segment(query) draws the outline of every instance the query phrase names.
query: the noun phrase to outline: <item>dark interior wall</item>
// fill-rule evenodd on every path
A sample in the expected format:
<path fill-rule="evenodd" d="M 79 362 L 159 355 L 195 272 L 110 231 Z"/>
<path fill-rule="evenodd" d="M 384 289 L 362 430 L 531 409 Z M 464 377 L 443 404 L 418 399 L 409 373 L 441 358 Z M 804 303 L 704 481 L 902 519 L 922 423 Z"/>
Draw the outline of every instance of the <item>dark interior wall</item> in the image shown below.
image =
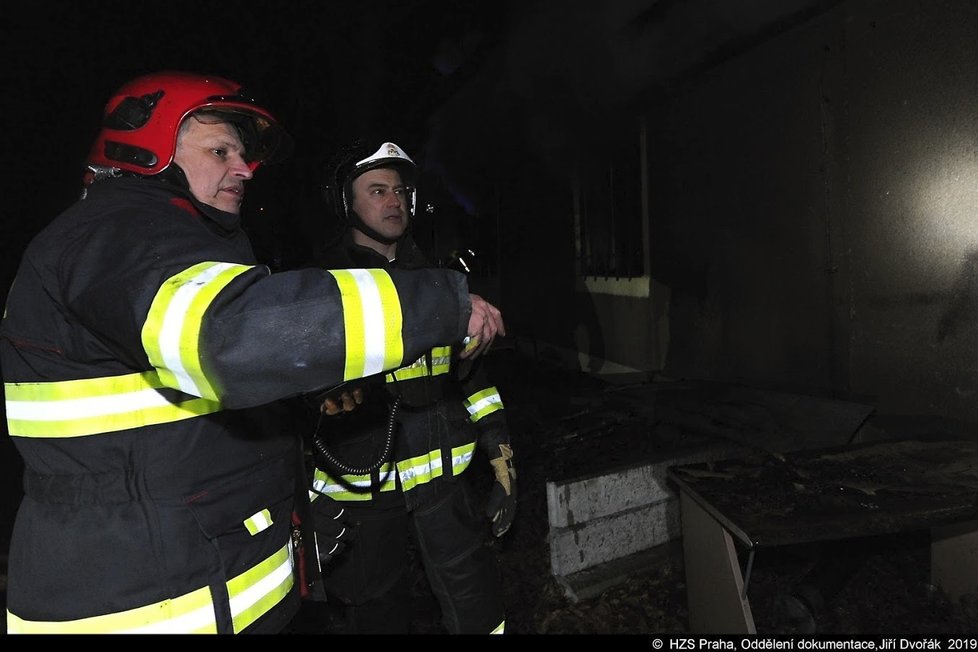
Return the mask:
<path fill-rule="evenodd" d="M 667 371 L 677 375 L 856 397 L 873 402 L 880 412 L 927 414 L 978 422 L 978 68 L 978 6 L 967 0 L 928 1 L 849 1 L 693 78 L 653 108 L 650 140 L 653 274 L 673 289 Z"/>
<path fill-rule="evenodd" d="M 852 276 L 852 321 L 850 375 L 852 388 L 877 396 L 881 411 L 939 414 L 978 423 L 978 326 L 975 309 L 976 255 L 978 248 L 978 107 L 978 5 L 963 0 L 926 3 L 903 1 L 854 4 L 847 21 L 847 150 L 851 175 L 847 191 L 847 210 Z"/>
<path fill-rule="evenodd" d="M 829 12 L 692 78 L 654 110 L 650 127 L 650 209 L 652 229 L 652 275 L 672 288 L 670 339 L 666 368 L 671 375 L 822 391 L 830 389 L 832 374 L 830 264 L 826 235 L 830 216 L 827 188 L 825 113 L 838 102 L 830 59 L 839 56 L 837 38 L 838 12 Z"/>
<path fill-rule="evenodd" d="M 504 312 L 508 333 L 516 338 L 542 339 L 566 347 L 573 347 L 574 322 L 570 317 L 577 314 L 587 314 L 594 311 L 586 303 L 582 304 L 575 291 L 574 234 L 568 226 L 572 223 L 573 206 L 565 177 L 551 171 L 534 157 L 514 157 L 505 170 L 499 172 L 505 176 L 496 209 L 504 226 L 500 239 L 500 257 L 499 270 L 501 290 L 498 303 Z"/>

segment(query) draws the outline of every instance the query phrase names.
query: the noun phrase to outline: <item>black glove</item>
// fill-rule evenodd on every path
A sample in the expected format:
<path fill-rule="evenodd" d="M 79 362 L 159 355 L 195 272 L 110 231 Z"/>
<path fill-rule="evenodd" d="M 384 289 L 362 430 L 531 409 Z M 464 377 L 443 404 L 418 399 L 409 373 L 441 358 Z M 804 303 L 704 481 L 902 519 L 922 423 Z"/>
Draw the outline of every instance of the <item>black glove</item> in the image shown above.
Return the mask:
<path fill-rule="evenodd" d="M 334 557 L 342 552 L 348 543 L 354 539 L 355 530 L 346 520 L 346 509 L 331 499 L 322 497 L 316 501 L 318 509 L 315 510 L 315 527 L 317 552 L 321 566 L 325 565 Z"/>
<path fill-rule="evenodd" d="M 511 447 L 507 444 L 499 444 L 500 456 L 490 460 L 495 476 L 495 481 L 490 492 L 486 508 L 486 515 L 491 521 L 491 529 L 494 536 L 501 537 L 510 527 L 514 519 L 517 505 L 517 490 L 516 473 L 512 463 L 513 452 Z"/>

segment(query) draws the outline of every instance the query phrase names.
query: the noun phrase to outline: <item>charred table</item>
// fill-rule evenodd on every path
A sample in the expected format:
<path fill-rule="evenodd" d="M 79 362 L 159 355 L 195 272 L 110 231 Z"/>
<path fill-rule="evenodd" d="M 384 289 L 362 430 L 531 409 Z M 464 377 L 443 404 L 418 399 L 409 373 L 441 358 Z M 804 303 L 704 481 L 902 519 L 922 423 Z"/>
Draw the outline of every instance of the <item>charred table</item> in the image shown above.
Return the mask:
<path fill-rule="evenodd" d="M 978 590 L 978 441 L 923 441 L 913 440 L 784 453 L 765 453 L 740 459 L 671 467 L 668 476 L 680 489 L 680 495 L 690 631 L 701 633 L 756 633 L 747 593 L 755 552 L 768 547 L 927 530 L 931 531 L 931 574 L 933 583 L 953 599 Z M 746 552 L 743 571 L 737 544 Z"/>

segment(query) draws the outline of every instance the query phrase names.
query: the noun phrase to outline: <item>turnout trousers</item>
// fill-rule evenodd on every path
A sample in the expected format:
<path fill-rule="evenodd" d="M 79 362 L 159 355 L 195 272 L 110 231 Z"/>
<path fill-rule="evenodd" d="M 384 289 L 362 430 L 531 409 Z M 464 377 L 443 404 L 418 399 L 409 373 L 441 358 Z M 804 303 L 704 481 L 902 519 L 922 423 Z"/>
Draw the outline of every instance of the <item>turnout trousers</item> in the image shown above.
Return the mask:
<path fill-rule="evenodd" d="M 441 621 L 448 633 L 487 634 L 497 630 L 504 619 L 501 585 L 495 553 L 486 544 L 485 522 L 466 477 L 453 482 L 445 482 L 433 499 L 408 512 L 402 503 L 381 507 L 344 501 L 350 519 L 357 528 L 357 535 L 345 551 L 323 568 L 325 588 L 330 597 L 344 604 L 348 633 L 408 633 L 413 609 L 412 598 L 411 547 L 415 550 L 441 611 Z"/>

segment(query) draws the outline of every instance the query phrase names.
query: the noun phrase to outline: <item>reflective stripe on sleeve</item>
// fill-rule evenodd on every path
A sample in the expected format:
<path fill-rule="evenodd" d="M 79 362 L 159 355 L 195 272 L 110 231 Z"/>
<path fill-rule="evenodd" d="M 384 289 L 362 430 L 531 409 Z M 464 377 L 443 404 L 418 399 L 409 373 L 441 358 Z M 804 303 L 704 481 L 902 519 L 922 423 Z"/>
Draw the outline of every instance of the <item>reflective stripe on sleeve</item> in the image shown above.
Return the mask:
<path fill-rule="evenodd" d="M 222 405 L 216 401 L 186 396 L 176 401 L 159 390 L 167 389 L 155 371 L 108 377 L 51 382 L 4 383 L 6 419 L 10 436 L 31 437 L 74 437 L 105 433 L 179 421 L 220 411 Z"/>
<path fill-rule="evenodd" d="M 398 293 L 387 271 L 376 269 L 351 269 L 347 270 L 329 270 L 336 280 L 342 297 L 346 343 L 346 357 L 344 373 L 344 380 L 366 377 L 399 366 L 403 361 L 403 344 L 401 337 L 403 318 Z"/>
<path fill-rule="evenodd" d="M 199 355 L 199 341 L 203 315 L 216 296 L 235 278 L 254 267 L 220 262 L 205 262 L 193 266 L 167 280 L 161 287 L 153 301 L 142 330 L 142 343 L 151 363 L 158 370 L 160 377 L 167 385 L 193 395 L 213 400 L 218 398 L 210 382 L 205 378 Z"/>
<path fill-rule="evenodd" d="M 464 402 L 466 408 L 469 413 L 471 422 L 477 422 L 489 414 L 504 409 L 501 397 L 495 387 L 489 387 L 468 397 Z"/>

